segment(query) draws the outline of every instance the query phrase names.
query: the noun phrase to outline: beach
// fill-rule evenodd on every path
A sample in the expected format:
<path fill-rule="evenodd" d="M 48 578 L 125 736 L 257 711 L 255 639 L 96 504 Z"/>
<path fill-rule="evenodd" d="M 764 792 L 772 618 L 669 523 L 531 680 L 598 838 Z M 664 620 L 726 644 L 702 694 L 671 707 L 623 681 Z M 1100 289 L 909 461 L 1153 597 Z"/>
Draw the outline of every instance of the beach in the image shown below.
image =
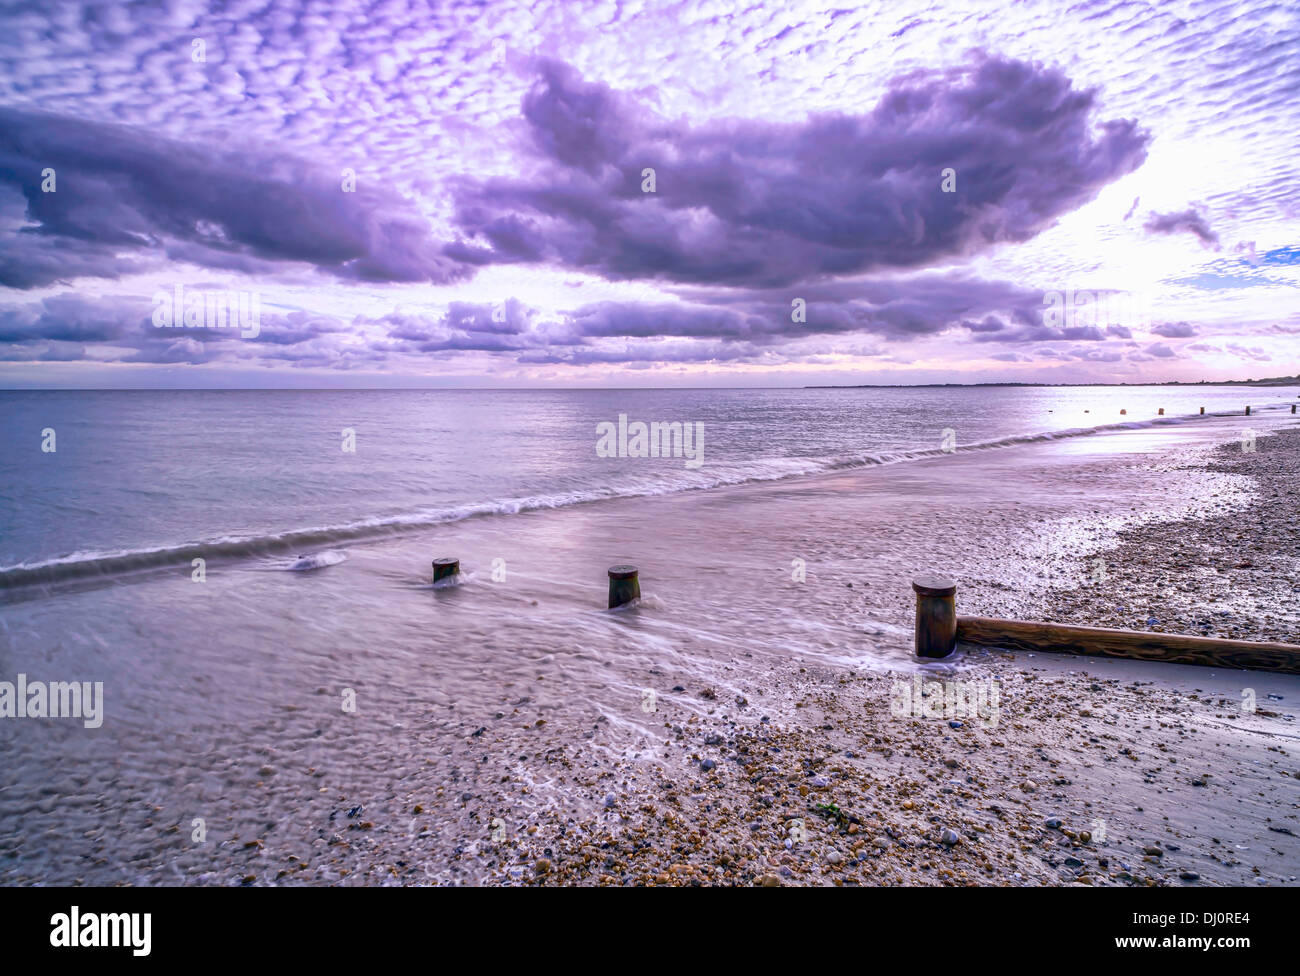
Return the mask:
<path fill-rule="evenodd" d="M 1300 767 L 1295 719 L 1300 683 L 1295 677 L 1181 666 L 967 649 L 959 680 L 999 687 L 1000 720 L 897 717 L 894 677 L 802 668 L 786 682 L 799 723 L 744 732 L 729 718 L 665 724 L 664 744 L 686 770 L 641 784 L 640 797 L 612 791 L 605 814 L 583 823 L 552 823 L 501 857 L 506 877 L 533 883 L 684 884 L 1054 885 L 1294 884 L 1300 861 Z M 1259 441 L 1248 454 L 1236 441 L 1214 450 L 1205 469 L 1250 479 L 1255 492 L 1245 511 L 1150 524 L 1120 534 L 1118 545 L 1103 551 L 1107 577 L 1075 587 L 1044 589 L 1039 599 L 1007 599 L 993 584 L 976 585 L 975 611 L 1091 625 L 1132 626 L 1132 613 L 1150 613 L 1152 630 L 1251 640 L 1296 641 L 1300 631 L 1300 527 L 1294 475 L 1300 467 L 1300 429 L 1294 427 Z M 942 681 L 957 674 L 939 664 L 924 679 Z M 1085 565 L 1098 556 L 1084 549 L 1075 555 Z"/>
<path fill-rule="evenodd" d="M 690 885 L 694 884 L 1293 885 L 1300 870 L 1294 676 L 960 648 L 951 660 L 922 664 L 911 656 L 914 576 L 939 569 L 958 581 L 958 612 L 1295 642 L 1300 631 L 1294 488 L 1300 427 L 1278 410 L 1253 419 L 1254 451 L 1241 450 L 1241 420 L 1225 417 L 1048 439 L 768 480 L 475 517 L 344 544 L 314 572 L 285 572 L 294 555 L 213 560 L 201 585 L 184 566 L 9 595 L 1 644 L 7 670 L 104 679 L 107 721 L 96 731 L 65 723 L 0 724 L 9 761 L 0 782 L 0 879 L 6 884 L 283 884 Z M 641 604 L 605 610 L 605 568 L 627 561 L 641 569 Z M 913 694 L 936 683 L 984 706 L 928 715 Z M 430 587 L 429 558 L 450 554 L 463 560 L 459 585 Z"/>

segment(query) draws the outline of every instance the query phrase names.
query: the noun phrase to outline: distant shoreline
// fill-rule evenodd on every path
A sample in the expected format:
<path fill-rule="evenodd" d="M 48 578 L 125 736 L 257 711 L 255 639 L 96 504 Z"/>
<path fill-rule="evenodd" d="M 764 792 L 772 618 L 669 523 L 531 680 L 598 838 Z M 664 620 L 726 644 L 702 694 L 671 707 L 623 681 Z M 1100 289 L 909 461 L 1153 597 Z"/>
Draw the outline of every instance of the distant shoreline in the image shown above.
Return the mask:
<path fill-rule="evenodd" d="M 1203 381 L 1190 382 L 1180 381 L 1133 383 L 1124 382 L 1114 383 L 1087 382 L 1083 383 L 986 382 L 976 383 L 881 384 L 835 384 L 807 385 L 801 389 L 924 388 L 959 388 L 1014 387 L 1066 388 L 1081 387 L 1179 387 L 1228 386 L 1277 387 L 1300 386 L 1300 376 L 1247 380 Z"/>

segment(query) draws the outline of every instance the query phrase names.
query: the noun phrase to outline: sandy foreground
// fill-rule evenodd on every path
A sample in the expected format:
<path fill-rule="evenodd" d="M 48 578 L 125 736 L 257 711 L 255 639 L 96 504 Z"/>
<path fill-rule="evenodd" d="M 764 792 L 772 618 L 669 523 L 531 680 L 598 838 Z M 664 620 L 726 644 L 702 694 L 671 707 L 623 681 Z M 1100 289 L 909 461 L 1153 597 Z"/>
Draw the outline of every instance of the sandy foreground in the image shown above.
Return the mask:
<path fill-rule="evenodd" d="M 578 742 L 533 757 L 551 786 L 600 799 L 596 813 L 537 810 L 523 829 L 489 814 L 517 805 L 519 784 L 449 783 L 410 810 L 415 818 L 459 800 L 479 834 L 455 849 L 447 881 L 532 885 L 1288 885 L 1300 875 L 1300 768 L 1296 722 L 1300 677 L 962 648 L 959 661 L 931 666 L 924 677 L 805 667 L 774 681 L 762 708 L 783 718 L 754 723 L 750 703 L 707 688 L 682 690 L 712 703 L 713 708 L 675 715 L 671 701 L 655 706 L 662 719 L 662 760 L 610 761 Z M 1208 466 L 1250 480 L 1252 505 L 1181 522 L 1141 524 L 1090 557 L 1085 543 L 1067 542 L 1093 575 L 1074 584 L 1006 594 L 996 581 L 970 581 L 959 595 L 959 611 L 1253 639 L 1300 640 L 1300 493 L 1300 428 L 1260 439 L 1253 453 L 1231 444 L 1214 452 Z M 401 857 L 368 839 L 363 811 L 322 844 L 318 855 L 341 865 L 343 883 L 403 883 Z M 916 691 L 949 695 L 948 707 L 918 705 Z M 276 879 L 295 881 L 292 863 Z"/>

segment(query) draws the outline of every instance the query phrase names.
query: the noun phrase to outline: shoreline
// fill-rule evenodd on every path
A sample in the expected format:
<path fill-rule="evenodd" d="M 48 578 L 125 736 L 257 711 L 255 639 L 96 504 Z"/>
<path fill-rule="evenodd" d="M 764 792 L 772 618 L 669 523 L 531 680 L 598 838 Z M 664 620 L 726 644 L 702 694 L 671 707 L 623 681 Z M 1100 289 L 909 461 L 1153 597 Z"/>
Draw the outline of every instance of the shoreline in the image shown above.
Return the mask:
<path fill-rule="evenodd" d="M 44 758 L 33 747 L 16 750 L 10 786 L 0 790 L 0 862 L 5 884 L 1294 884 L 1299 873 L 1293 676 L 965 649 L 951 660 L 918 665 L 910 652 L 910 590 L 907 575 L 921 560 L 958 569 L 961 611 L 1063 620 L 1114 594 L 1075 579 L 1095 549 L 1114 561 L 1106 584 L 1168 576 L 1137 560 L 1114 559 L 1149 532 L 1187 539 L 1161 512 L 1232 521 L 1266 550 L 1286 506 L 1250 516 L 1297 469 L 1296 427 L 1243 460 L 1207 444 L 1199 433 L 1135 432 L 1049 452 L 1036 446 L 742 488 L 521 515 L 510 526 L 519 561 L 510 589 L 494 589 L 484 572 L 431 601 L 408 568 L 452 538 L 471 566 L 500 551 L 499 521 L 353 548 L 349 560 L 320 576 L 215 574 L 202 592 L 223 613 L 224 632 L 175 676 L 193 681 L 198 697 L 174 702 L 180 722 L 144 726 L 139 741 L 65 736 L 68 753 Z M 910 686 L 917 674 L 986 694 L 996 689 L 999 720 L 897 715 L 895 679 Z M 251 644 L 233 627 L 263 620 L 287 603 L 303 629 L 296 645 L 258 663 L 261 694 L 207 705 L 243 687 L 246 658 L 228 652 Z M 158 606 L 191 606 L 188 579 L 143 584 L 118 596 L 150 608 L 147 647 L 201 650 L 182 614 L 174 626 Z M 642 566 L 646 613 L 608 614 L 594 607 L 588 584 L 631 544 Z M 363 617 L 367 605 L 401 621 L 402 644 L 384 648 L 337 629 Z M 477 655 L 464 660 L 431 656 L 428 635 L 467 634 Z M 86 591 L 37 609 L 63 615 L 109 596 Z M 333 696 L 340 684 L 357 687 L 364 706 L 341 717 Z M 1094 501 L 1122 491 L 1125 504 L 1079 528 Z M 812 583 L 789 582 L 790 554 L 806 555 Z M 935 513 L 919 530 L 901 516 L 923 503 Z M 212 834 L 196 847 L 190 837 L 192 817 L 203 815 Z M 490 681 L 465 683 L 478 662 L 491 659 Z M 58 806 L 37 784 L 67 784 Z M 1242 687 L 1252 689 L 1256 710 L 1241 713 Z M 1278 566 L 1241 580 L 1274 580 Z M 706 524 L 718 551 L 699 545 Z M 1032 550 L 1033 533 L 1047 536 L 1043 552 Z M 530 573 L 532 551 L 550 561 Z"/>
<path fill-rule="evenodd" d="M 898 718 L 898 690 L 911 677 L 819 670 L 791 690 L 806 719 L 799 726 L 743 728 L 732 722 L 665 722 L 665 745 L 687 753 L 685 769 L 648 776 L 643 787 L 606 795 L 606 812 L 580 822 L 544 821 L 505 855 L 495 883 L 636 885 L 1040 885 L 1295 884 L 1300 873 L 1300 762 L 1295 721 L 1300 679 L 1266 673 L 960 648 L 961 662 L 938 661 L 923 672 L 994 692 L 1010 719 L 988 729 L 978 715 Z M 1297 641 L 1300 583 L 1300 511 L 1288 502 L 1300 463 L 1300 427 L 1261 437 L 1250 454 L 1231 444 L 1215 448 L 1205 469 L 1251 478 L 1257 495 L 1246 512 L 1153 522 L 1120 532 L 1104 581 L 1070 589 L 1045 589 L 1037 603 L 1044 620 L 1131 627 L 1116 593 L 1135 607 L 1159 606 L 1164 616 L 1151 629 L 1253 640 Z M 1173 582 L 1196 549 L 1208 573 L 1255 571 L 1235 578 L 1234 601 L 1244 580 L 1253 605 L 1291 606 L 1290 615 L 1195 610 L 1196 603 L 1222 595 Z"/>

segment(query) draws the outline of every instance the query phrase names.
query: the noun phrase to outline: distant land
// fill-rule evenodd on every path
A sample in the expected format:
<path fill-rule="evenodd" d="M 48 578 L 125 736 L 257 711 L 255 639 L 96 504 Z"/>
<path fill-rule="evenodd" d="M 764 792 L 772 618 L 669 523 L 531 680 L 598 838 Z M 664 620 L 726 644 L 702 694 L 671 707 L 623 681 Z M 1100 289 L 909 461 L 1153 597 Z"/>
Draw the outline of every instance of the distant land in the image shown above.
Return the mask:
<path fill-rule="evenodd" d="M 1274 386 L 1300 386 L 1300 375 L 1257 379 L 1189 382 L 1181 381 L 1121 383 L 1101 383 L 1097 382 L 1081 383 L 1005 382 L 904 384 L 844 384 L 810 385 L 802 388 L 809 389 L 899 388 L 906 387 L 933 388 L 964 387 L 1089 387 L 1112 386 L 1118 387 L 1139 386 L 1183 386 L 1234 385 L 1263 387 Z"/>

